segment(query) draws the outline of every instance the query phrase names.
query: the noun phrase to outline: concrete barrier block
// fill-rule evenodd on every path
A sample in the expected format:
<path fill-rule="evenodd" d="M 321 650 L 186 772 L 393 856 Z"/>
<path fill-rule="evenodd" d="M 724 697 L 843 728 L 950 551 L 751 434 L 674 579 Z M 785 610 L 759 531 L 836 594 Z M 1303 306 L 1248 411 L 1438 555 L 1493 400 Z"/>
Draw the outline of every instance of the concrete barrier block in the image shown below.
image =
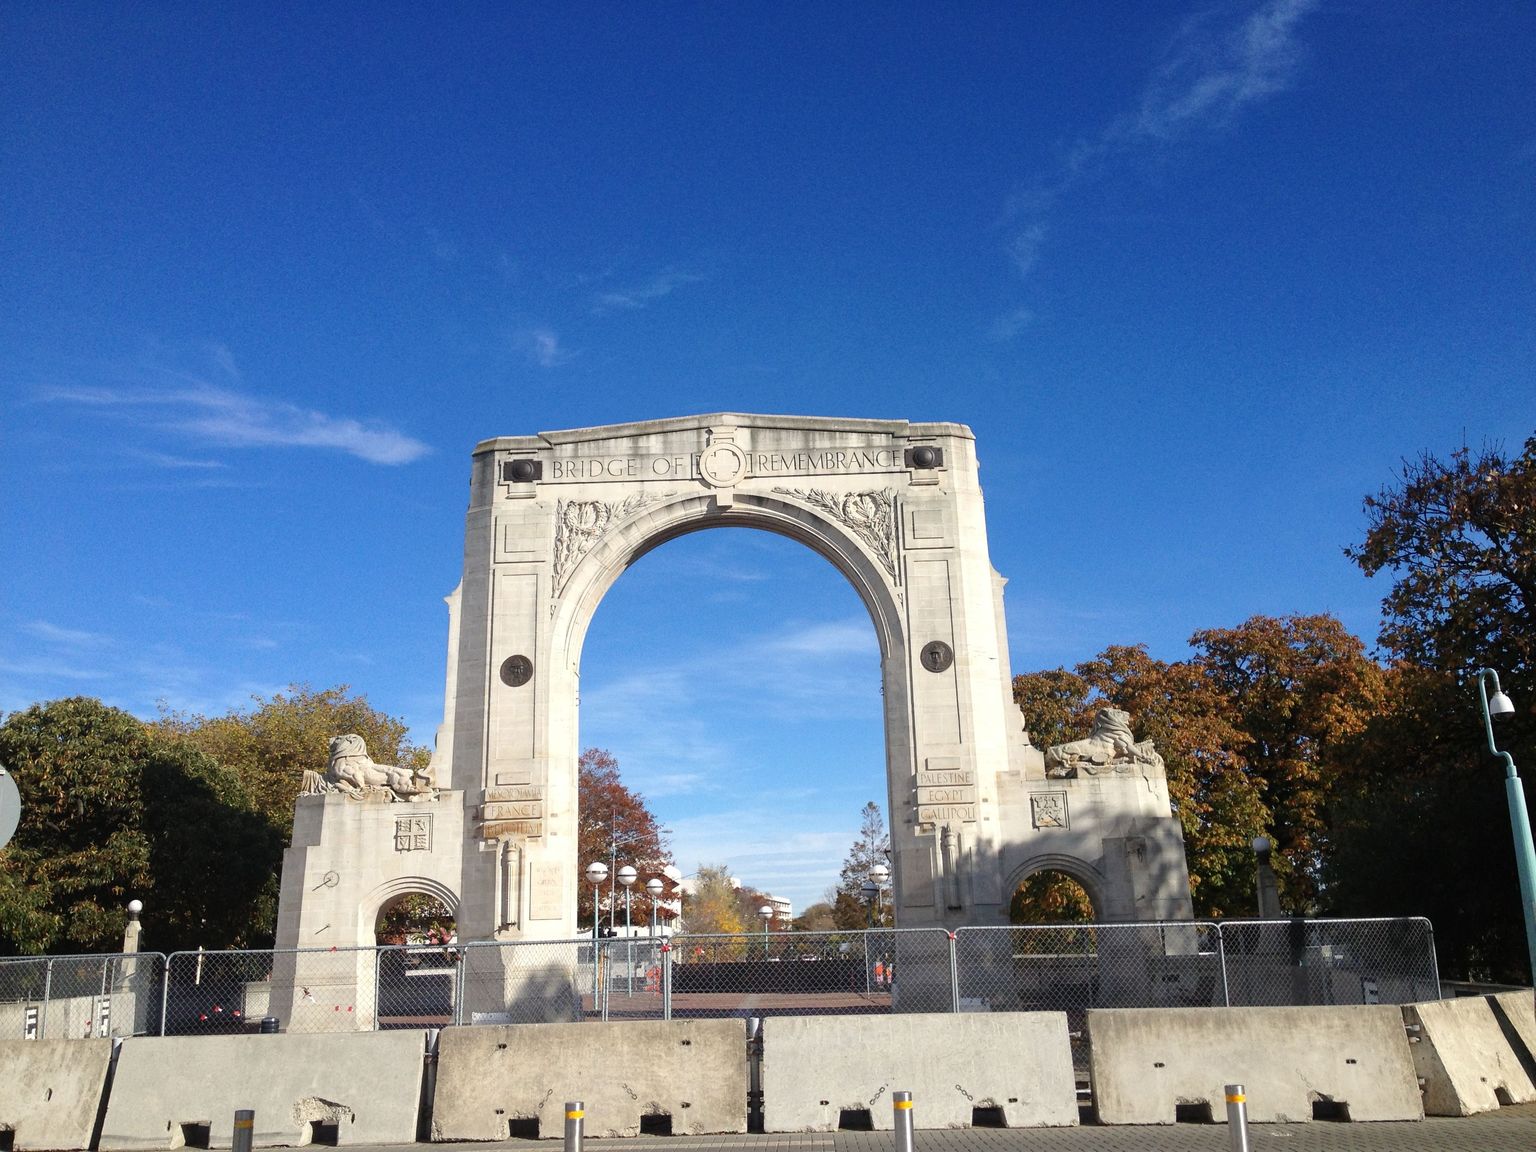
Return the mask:
<path fill-rule="evenodd" d="M 907 1014 L 884 1016 L 772 1017 L 764 1021 L 763 1087 L 766 1132 L 836 1131 L 842 1111 L 866 1109 L 876 1130 L 893 1128 L 892 1092 L 912 1091 L 914 1124 L 919 1128 L 958 1128 L 971 1126 L 976 1108 L 999 1110 L 1008 1127 L 1070 1126 L 1078 1123 L 1074 1075 L 1066 1015 L 1058 1012 L 1021 1013 Z"/>
<path fill-rule="evenodd" d="M 1174 1124 L 1178 1105 L 1207 1105 L 1213 1121 L 1225 1123 L 1224 1084 L 1245 1084 L 1249 1120 L 1256 1122 L 1310 1121 L 1318 1104 L 1333 1117 L 1361 1121 L 1422 1119 L 1423 1113 L 1410 1048 L 1397 1007 L 1375 1006 L 1089 1010 L 1088 1015 L 1091 1078 L 1098 1119 L 1103 1124 Z"/>
<path fill-rule="evenodd" d="M 89 1149 L 110 1066 L 112 1042 L 109 1038 L 88 1040 L 0 1041 L 0 1132 L 8 1132 L 12 1148 L 19 1152 L 38 1149 Z"/>
<path fill-rule="evenodd" d="M 697 1135 L 746 1131 L 747 1067 L 745 1022 L 735 1019 L 454 1027 L 440 1032 L 432 1131 L 433 1140 L 503 1140 L 512 1135 L 532 1135 L 535 1121 L 540 1138 L 561 1138 L 566 1100 L 584 1102 L 586 1135 L 596 1137 L 639 1135 L 643 1117 L 669 1117 L 673 1135 Z"/>
<path fill-rule="evenodd" d="M 1401 1006 L 1405 1023 L 1418 1026 L 1412 1051 L 1418 1076 L 1424 1081 L 1423 1102 L 1427 1115 L 1463 1116 L 1494 1109 L 1502 1104 L 1526 1103 L 1536 1099 L 1536 1087 L 1508 1041 L 1488 1001 L 1480 996 Z"/>
<path fill-rule="evenodd" d="M 122 1044 L 99 1147 L 104 1151 L 176 1148 L 205 1139 L 209 1148 L 230 1148 L 235 1109 L 255 1110 L 255 1146 L 300 1145 L 331 1138 L 341 1145 L 413 1142 L 416 1138 L 426 1034 L 408 1030 L 386 1032 L 129 1038 Z"/>
<path fill-rule="evenodd" d="M 1507 1022 L 1506 1037 L 1511 1030 L 1524 1052 L 1516 1051 L 1529 1076 L 1536 1061 L 1536 994 L 1529 989 L 1495 994 L 1488 998 L 1496 1016 Z"/>

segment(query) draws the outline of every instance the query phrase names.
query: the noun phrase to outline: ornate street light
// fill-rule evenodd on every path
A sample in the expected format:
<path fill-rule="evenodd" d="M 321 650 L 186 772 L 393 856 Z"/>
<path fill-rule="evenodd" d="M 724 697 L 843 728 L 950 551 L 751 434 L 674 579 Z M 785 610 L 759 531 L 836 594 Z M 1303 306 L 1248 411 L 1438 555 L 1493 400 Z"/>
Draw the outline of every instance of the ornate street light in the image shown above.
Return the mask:
<path fill-rule="evenodd" d="M 637 879 L 637 873 L 634 867 L 626 864 L 617 873 L 618 882 L 623 885 L 625 892 L 626 924 L 626 948 L 628 993 L 633 996 L 633 954 L 631 905 L 632 889 Z"/>
<path fill-rule="evenodd" d="M 758 909 L 757 915 L 763 920 L 764 936 L 764 960 L 769 959 L 769 927 L 774 915 L 774 910 L 771 905 L 765 904 Z"/>
<path fill-rule="evenodd" d="M 585 870 L 586 879 L 593 885 L 593 940 L 595 945 L 599 937 L 600 919 L 599 899 L 600 895 L 600 884 L 608 877 L 609 869 L 607 865 L 599 861 L 590 863 Z"/>
<path fill-rule="evenodd" d="M 652 900 L 652 912 L 650 920 L 650 934 L 653 938 L 656 934 L 657 914 L 659 899 L 664 890 L 664 883 L 657 877 L 652 877 L 646 884 L 646 889 Z"/>
<path fill-rule="evenodd" d="M 1501 691 L 1497 671 L 1485 668 L 1477 673 L 1479 696 L 1489 751 L 1504 761 L 1506 772 L 1505 784 L 1512 829 L 1532 979 L 1536 982 L 1536 851 L 1522 785 L 1512 755 L 1496 747 L 1491 716 L 1511 715 L 1515 710 L 1510 698 Z M 1494 691 L 1491 699 L 1487 692 L 1487 681 L 1491 678 Z"/>

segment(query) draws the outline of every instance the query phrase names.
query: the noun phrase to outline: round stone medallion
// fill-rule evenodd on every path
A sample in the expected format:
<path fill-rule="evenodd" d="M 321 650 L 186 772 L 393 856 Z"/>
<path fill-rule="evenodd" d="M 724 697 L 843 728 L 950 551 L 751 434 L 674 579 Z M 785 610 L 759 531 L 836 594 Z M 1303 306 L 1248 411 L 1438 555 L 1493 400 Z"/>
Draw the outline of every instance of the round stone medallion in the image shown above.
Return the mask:
<path fill-rule="evenodd" d="M 953 664 L 953 652 L 950 646 L 943 641 L 935 640 L 924 646 L 920 654 L 920 661 L 924 668 L 931 672 L 939 673 L 948 669 Z"/>
<path fill-rule="evenodd" d="M 733 443 L 723 442 L 710 445 L 699 456 L 699 473 L 705 483 L 717 488 L 730 487 L 740 481 L 746 472 L 747 460 L 744 452 Z"/>
<path fill-rule="evenodd" d="M 505 684 L 511 687 L 519 687 L 527 683 L 533 675 L 533 663 L 529 657 L 519 654 L 507 658 L 502 664 L 500 670 L 500 677 Z"/>

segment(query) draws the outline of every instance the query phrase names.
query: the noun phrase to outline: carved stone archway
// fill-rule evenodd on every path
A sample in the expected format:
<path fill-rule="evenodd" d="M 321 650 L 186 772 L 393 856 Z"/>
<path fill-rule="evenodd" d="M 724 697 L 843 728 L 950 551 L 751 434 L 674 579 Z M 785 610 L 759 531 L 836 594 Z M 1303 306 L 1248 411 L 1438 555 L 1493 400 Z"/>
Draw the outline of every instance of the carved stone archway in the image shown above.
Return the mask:
<path fill-rule="evenodd" d="M 356 901 L 390 875 L 430 876 L 457 893 L 460 940 L 551 940 L 575 935 L 579 662 L 589 622 L 607 589 L 640 555 L 680 535 L 716 527 L 748 527 L 780 533 L 821 553 L 851 582 L 869 612 L 881 653 L 895 913 L 901 927 L 1003 924 L 1015 877 L 1049 854 L 1096 878 L 1095 904 L 1104 920 L 1188 918 L 1190 905 L 1182 842 L 1159 759 L 1047 771 L 1043 755 L 1030 744 L 1012 697 L 1000 576 L 991 567 L 973 436 L 959 424 L 719 414 L 486 440 L 474 450 L 461 585 L 451 594 L 445 709 L 433 762 L 438 799 L 362 816 L 357 801 L 334 795 L 300 797 L 295 843 L 285 867 L 280 946 L 311 945 L 318 924 L 338 921 L 321 903 Z M 408 863 L 398 858 L 412 843 L 390 835 L 405 814 L 431 824 L 431 852 Z M 360 876 L 312 899 L 314 871 L 344 855 Z"/>

